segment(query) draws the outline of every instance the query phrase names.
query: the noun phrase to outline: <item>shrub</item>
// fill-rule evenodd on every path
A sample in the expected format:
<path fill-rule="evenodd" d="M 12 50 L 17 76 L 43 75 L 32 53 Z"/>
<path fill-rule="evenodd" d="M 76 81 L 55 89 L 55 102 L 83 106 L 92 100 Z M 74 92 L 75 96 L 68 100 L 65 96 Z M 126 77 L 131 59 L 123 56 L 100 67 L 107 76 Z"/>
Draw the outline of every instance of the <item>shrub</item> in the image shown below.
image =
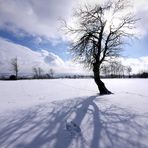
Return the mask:
<path fill-rule="evenodd" d="M 16 76 L 14 75 L 10 75 L 9 79 L 12 80 L 16 80 Z"/>

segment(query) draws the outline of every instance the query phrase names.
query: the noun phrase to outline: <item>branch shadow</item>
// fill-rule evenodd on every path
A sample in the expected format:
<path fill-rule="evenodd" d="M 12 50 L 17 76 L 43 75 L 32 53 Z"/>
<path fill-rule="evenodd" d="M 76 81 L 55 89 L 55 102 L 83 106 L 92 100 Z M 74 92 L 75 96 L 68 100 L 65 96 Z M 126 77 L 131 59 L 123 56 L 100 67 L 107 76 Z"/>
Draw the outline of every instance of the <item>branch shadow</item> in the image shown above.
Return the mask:
<path fill-rule="evenodd" d="M 0 127 L 0 147 L 5 148 L 69 148 L 126 148 L 144 148 L 148 147 L 148 143 L 146 141 L 148 138 L 148 118 L 147 114 L 139 115 L 128 110 L 114 105 L 104 105 L 103 99 L 101 99 L 97 96 L 91 96 L 87 98 L 77 98 L 49 103 L 41 105 L 25 110 L 14 112 L 6 119 L 0 119 L 1 124 Z M 66 124 L 71 121 L 77 125 L 81 130 L 78 134 L 78 132 L 73 133 L 73 134 L 66 129 Z"/>

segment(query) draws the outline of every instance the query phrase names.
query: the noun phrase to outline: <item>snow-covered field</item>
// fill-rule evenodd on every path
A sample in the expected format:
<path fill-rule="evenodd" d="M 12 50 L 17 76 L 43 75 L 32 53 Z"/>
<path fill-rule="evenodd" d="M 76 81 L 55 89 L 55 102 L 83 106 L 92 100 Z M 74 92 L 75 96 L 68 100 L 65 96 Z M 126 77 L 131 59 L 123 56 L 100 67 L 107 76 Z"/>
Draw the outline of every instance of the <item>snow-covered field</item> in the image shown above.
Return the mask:
<path fill-rule="evenodd" d="M 57 80 L 33 80 L 11 81 L 0 81 L 0 148 L 148 148 L 148 79 L 111 79 L 104 80 L 106 86 L 115 94 L 104 96 L 98 96 L 97 87 L 92 79 L 74 79 L 76 80 L 68 79 L 61 79 Z"/>

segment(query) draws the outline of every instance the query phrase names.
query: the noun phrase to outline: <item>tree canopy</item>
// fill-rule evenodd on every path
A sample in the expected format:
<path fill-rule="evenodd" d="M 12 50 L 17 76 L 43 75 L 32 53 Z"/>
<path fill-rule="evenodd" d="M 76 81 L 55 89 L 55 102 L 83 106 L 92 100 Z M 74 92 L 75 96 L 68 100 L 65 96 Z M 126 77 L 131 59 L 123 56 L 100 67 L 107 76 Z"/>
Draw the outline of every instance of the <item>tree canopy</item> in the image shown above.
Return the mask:
<path fill-rule="evenodd" d="M 126 38 L 133 37 L 132 29 L 136 28 L 135 27 L 135 23 L 137 20 L 135 16 L 129 11 L 130 5 L 128 1 L 122 0 L 117 0 L 115 1 L 109 1 L 101 5 L 99 4 L 94 5 L 96 6 L 86 5 L 81 8 L 76 9 L 74 13 L 74 17 L 77 19 L 75 27 L 71 27 L 67 25 L 66 26 L 68 32 L 75 35 L 75 38 L 72 43 L 71 50 L 73 54 L 78 61 L 83 63 L 88 67 L 92 67 L 93 63 L 97 61 L 101 64 L 103 64 L 101 63 L 109 58 L 113 58 L 119 56 L 122 48 L 122 46 L 125 42 Z"/>
<path fill-rule="evenodd" d="M 110 94 L 110 91 L 107 90 L 104 84 L 100 79 L 100 69 L 103 62 L 105 61 L 116 57 L 119 56 L 126 39 L 134 36 L 134 34 L 132 30 L 135 28 L 135 24 L 137 20 L 135 16 L 130 11 L 130 6 L 129 1 L 123 0 L 110 0 L 102 4 L 88 5 L 86 5 L 83 7 L 76 9 L 74 13 L 74 17 L 76 21 L 75 25 L 72 27 L 68 25 L 65 22 L 65 26 L 68 33 L 75 36 L 75 37 L 72 42 L 71 48 L 71 52 L 72 52 L 76 60 L 82 63 L 88 68 L 92 68 L 94 73 L 94 77 L 96 84 L 97 84 L 101 94 Z"/>

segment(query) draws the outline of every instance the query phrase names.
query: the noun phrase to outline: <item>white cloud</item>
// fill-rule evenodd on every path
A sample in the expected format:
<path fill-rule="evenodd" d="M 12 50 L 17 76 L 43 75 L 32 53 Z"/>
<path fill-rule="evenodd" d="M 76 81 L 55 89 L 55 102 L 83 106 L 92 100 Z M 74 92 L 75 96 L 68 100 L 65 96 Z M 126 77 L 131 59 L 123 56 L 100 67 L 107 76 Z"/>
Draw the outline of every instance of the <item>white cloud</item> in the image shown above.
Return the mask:
<path fill-rule="evenodd" d="M 45 50 L 37 51 L 33 51 L 29 48 L 11 42 L 2 38 L 0 38 L 0 73 L 4 73 L 6 72 L 11 73 L 10 69 L 11 69 L 10 63 L 12 58 L 16 58 L 17 56 L 21 74 L 22 73 L 32 73 L 32 67 L 39 67 L 43 68 L 45 72 L 48 72 L 50 68 L 53 68 L 55 71 L 55 73 L 65 73 L 86 74 L 90 74 L 90 72 L 84 69 L 82 65 L 74 63 L 71 61 L 65 61 L 65 62 L 58 56 L 53 53 L 49 52 Z M 148 56 L 144 57 L 134 58 L 120 58 L 119 60 L 126 66 L 131 66 L 132 68 L 132 72 L 135 73 L 136 73 L 143 70 L 148 70 Z"/>
<path fill-rule="evenodd" d="M 138 31 L 138 35 L 140 36 L 137 36 L 141 38 L 148 34 L 148 25 L 147 27 L 148 17 L 147 15 L 148 11 L 148 1 L 146 0 L 132 0 L 133 5 L 133 9 L 138 19 L 139 17 L 139 21 L 138 21 L 136 26 Z"/>
<path fill-rule="evenodd" d="M 32 73 L 32 67 L 40 67 L 46 72 L 48 72 L 50 68 L 53 68 L 55 71 L 55 73 L 85 73 L 85 72 L 79 64 L 75 64 L 70 61 L 65 62 L 58 56 L 53 53 L 49 52 L 45 50 L 37 51 L 33 51 L 30 49 L 24 46 L 16 44 L 2 38 L 0 38 L 0 71 L 1 69 L 0 73 L 10 73 L 11 67 L 11 59 L 16 57 L 18 58 L 18 62 L 20 69 L 20 73 Z"/>
<path fill-rule="evenodd" d="M 75 0 L 77 1 L 69 0 L 21 0 L 23 1 L 17 0 L 1 0 L 0 3 L 0 28 L 2 29 L 6 29 L 6 28 L 12 31 L 18 35 L 23 35 L 22 30 L 34 36 L 44 36 L 51 39 L 52 38 L 58 38 L 62 35 L 61 34 L 58 29 L 60 25 L 58 18 L 61 17 L 66 18 L 67 22 L 71 20 L 72 9 L 78 5 L 78 4 L 93 3 L 91 4 L 98 2 L 97 0 Z M 148 18 L 147 18 L 146 14 L 148 11 L 147 0 L 133 0 L 134 8 L 136 12 L 139 16 L 143 18 L 142 22 L 147 22 Z M 148 27 L 145 24 L 144 26 L 140 25 L 143 29 Z M 102 0 L 98 1 L 101 2 Z"/>
<path fill-rule="evenodd" d="M 123 64 L 123 65 L 132 67 L 132 73 L 134 74 L 138 73 L 142 71 L 148 71 L 148 56 L 144 56 L 146 57 L 132 58 L 120 58 L 120 59 Z"/>
<path fill-rule="evenodd" d="M 24 1 L 16 0 L 7 0 L 3 1 L 0 1 L 0 19 L 1 17 L 0 24 L 0 28 L 6 28 L 18 34 L 20 33 L 19 29 L 23 30 L 28 33 L 35 36 L 44 36 L 48 38 L 56 38 L 60 35 L 57 31 L 57 30 L 59 23 L 58 18 L 61 17 L 68 17 L 71 12 L 72 7 L 75 2 L 67 0 L 43 0 L 45 1 L 39 0 L 22 0 Z"/>
<path fill-rule="evenodd" d="M 51 39 L 57 39 L 52 42 L 54 46 L 58 42 L 59 42 L 58 38 L 61 37 L 61 33 L 56 29 L 59 28 L 59 23 L 58 18 L 63 17 L 70 21 L 71 21 L 72 8 L 78 4 L 87 3 L 87 2 L 92 3 L 98 2 L 98 0 L 75 0 L 77 1 L 69 0 L 21 0 L 23 1 L 17 0 L 0 0 L 0 29 L 7 29 L 20 36 L 26 35 L 26 33 L 30 34 L 36 37 L 36 43 L 40 44 L 46 38 Z M 32 66 L 40 66 L 47 70 L 51 67 L 54 67 L 57 72 L 72 72 L 85 73 L 81 66 L 78 64 L 74 64 L 70 61 L 64 62 L 61 58 L 54 54 L 44 50 L 40 52 L 33 51 L 28 48 L 11 42 L 0 38 L 0 67 L 1 71 L 10 71 L 10 59 L 11 59 L 17 56 L 19 61 L 23 68 L 22 71 L 24 72 L 28 72 L 32 71 Z M 138 26 L 140 28 L 139 32 L 140 32 L 142 36 L 147 34 L 148 30 L 147 21 L 148 23 L 148 15 L 147 17 L 148 9 L 147 0 L 133 0 L 134 7 L 133 7 L 137 15 L 140 19 Z M 148 57 L 142 57 L 140 58 L 127 58 L 122 61 L 127 65 L 132 65 L 134 73 L 139 72 L 141 70 L 145 70 L 148 65 Z M 105 0 L 100 0 L 99 2 L 104 1 Z"/>

